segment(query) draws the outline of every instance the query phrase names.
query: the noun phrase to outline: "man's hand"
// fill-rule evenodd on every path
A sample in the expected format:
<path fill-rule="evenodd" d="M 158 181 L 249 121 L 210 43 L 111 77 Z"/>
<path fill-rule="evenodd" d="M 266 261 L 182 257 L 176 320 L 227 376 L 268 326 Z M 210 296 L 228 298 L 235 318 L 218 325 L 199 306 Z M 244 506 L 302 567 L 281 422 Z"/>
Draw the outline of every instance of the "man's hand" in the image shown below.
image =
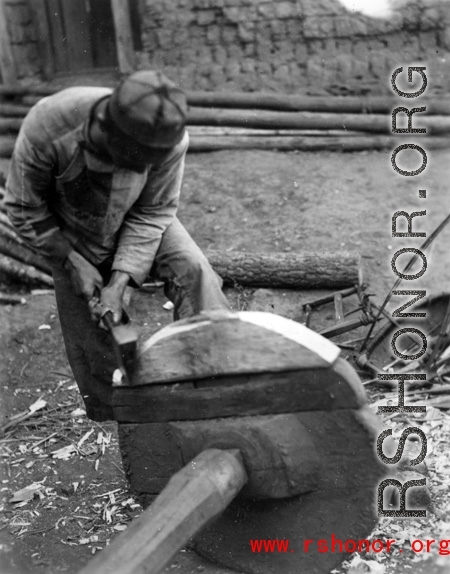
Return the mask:
<path fill-rule="evenodd" d="M 112 275 L 111 279 L 107 286 L 102 289 L 100 297 L 100 308 L 102 309 L 100 317 L 98 317 L 99 312 L 93 314 L 100 319 L 107 311 L 113 312 L 113 320 L 116 324 L 120 322 L 122 316 L 123 298 L 126 287 L 130 278 L 128 274 L 117 271 L 114 271 Z"/>
<path fill-rule="evenodd" d="M 100 292 L 103 287 L 103 280 L 98 270 L 80 254 L 73 250 L 67 256 L 64 266 L 70 273 L 71 279 L 77 295 L 85 297 L 88 301 L 93 297 L 96 292 Z"/>

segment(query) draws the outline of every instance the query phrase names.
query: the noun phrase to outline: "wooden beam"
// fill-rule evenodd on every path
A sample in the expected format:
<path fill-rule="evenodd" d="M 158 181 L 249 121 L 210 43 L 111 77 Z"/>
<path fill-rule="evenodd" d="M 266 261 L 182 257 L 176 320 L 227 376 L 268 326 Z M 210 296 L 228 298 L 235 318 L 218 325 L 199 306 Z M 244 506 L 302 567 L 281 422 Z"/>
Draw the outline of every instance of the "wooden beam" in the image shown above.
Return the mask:
<path fill-rule="evenodd" d="M 63 28 L 63 10 L 62 6 L 58 0 L 46 0 L 48 9 L 48 26 L 50 30 L 50 36 L 52 44 L 52 57 L 54 69 L 55 72 L 66 72 L 70 70 L 70 63 L 68 57 L 68 48 L 65 34 Z"/>
<path fill-rule="evenodd" d="M 359 378 L 344 359 L 338 358 L 333 368 L 304 370 L 279 373 L 264 373 L 242 376 L 219 376 L 196 382 L 197 388 L 193 388 L 192 383 L 166 384 L 145 384 L 151 377 L 151 373 L 139 374 L 139 379 L 143 384 L 132 387 L 115 387 L 113 397 L 114 419 L 119 422 L 138 423 L 195 420 L 239 416 L 251 416 L 305 411 L 328 410 L 339 410 L 347 408 L 359 409 L 366 401 Z"/>
<path fill-rule="evenodd" d="M 17 68 L 11 43 L 7 21 L 6 4 L 6 0 L 0 0 L 0 67 L 1 79 L 3 84 L 16 84 L 18 79 L 17 74 Z"/>
<path fill-rule="evenodd" d="M 92 69 L 93 65 L 91 39 L 89 32 L 89 26 L 88 21 L 91 15 L 86 11 L 86 2 L 73 2 L 73 0 L 61 0 L 62 18 L 64 33 L 64 41 L 67 47 L 68 62 L 72 72 L 79 72 Z"/>
<path fill-rule="evenodd" d="M 40 52 L 42 64 L 42 68 L 44 79 L 50 79 L 55 70 L 54 65 L 54 61 L 51 44 L 51 33 L 48 13 L 45 0 L 34 0 L 29 3 L 29 7 L 32 12 L 36 26 L 38 37 L 39 52 Z"/>
<path fill-rule="evenodd" d="M 112 544 L 101 552 L 77 574 L 142 574 L 149 573 L 158 574 L 181 548 L 207 524 L 222 513 L 236 496 L 248 479 L 240 453 L 236 450 L 209 449 L 204 451 L 170 479 L 169 483 L 149 508 L 144 511 Z"/>
<path fill-rule="evenodd" d="M 135 56 L 133 42 L 131 22 L 128 1 L 118 0 L 111 0 L 111 4 L 113 15 L 115 31 L 117 55 L 120 72 L 126 74 L 131 73 L 135 68 Z"/>

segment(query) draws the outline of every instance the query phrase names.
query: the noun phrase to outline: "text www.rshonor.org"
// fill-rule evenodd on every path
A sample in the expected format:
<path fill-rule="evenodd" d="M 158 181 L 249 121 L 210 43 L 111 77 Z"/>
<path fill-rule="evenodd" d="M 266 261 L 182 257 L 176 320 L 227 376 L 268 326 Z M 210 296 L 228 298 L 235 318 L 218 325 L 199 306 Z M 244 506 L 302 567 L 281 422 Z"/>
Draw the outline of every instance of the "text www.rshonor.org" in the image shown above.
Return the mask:
<path fill-rule="evenodd" d="M 330 552 L 335 553 L 372 552 L 378 553 L 383 552 L 389 553 L 393 551 L 397 540 L 393 539 L 384 540 L 376 539 L 371 541 L 366 539 L 360 540 L 347 539 L 343 541 L 337 538 L 332 533 L 331 540 L 321 539 L 317 540 L 307 539 L 303 541 L 303 547 L 299 549 L 290 548 L 290 541 L 285 539 L 258 539 L 249 541 L 251 552 L 256 553 L 283 553 L 294 552 L 298 550 L 306 553 L 316 551 L 320 553 L 326 553 Z M 446 539 L 438 541 L 433 539 L 416 539 L 411 541 L 411 549 L 414 553 L 429 552 L 433 549 L 437 550 L 439 555 L 450 555 L 450 539 Z M 403 552 L 403 548 L 398 548 L 398 552 Z"/>

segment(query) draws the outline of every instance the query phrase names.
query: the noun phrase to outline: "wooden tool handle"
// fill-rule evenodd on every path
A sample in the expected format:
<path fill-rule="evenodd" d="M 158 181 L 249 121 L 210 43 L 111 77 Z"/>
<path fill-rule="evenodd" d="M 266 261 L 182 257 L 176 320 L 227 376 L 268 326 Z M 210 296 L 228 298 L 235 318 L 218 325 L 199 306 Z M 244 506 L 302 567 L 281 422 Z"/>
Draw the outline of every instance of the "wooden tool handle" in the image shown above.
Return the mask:
<path fill-rule="evenodd" d="M 223 512 L 247 481 L 247 476 L 239 450 L 230 450 L 208 449 L 201 453 L 172 477 L 165 488 L 148 508 L 109 546 L 99 553 L 77 574 L 143 574 L 147 573 L 158 574 L 184 545 L 208 523 Z"/>
<path fill-rule="evenodd" d="M 116 325 L 115 321 L 114 323 L 113 312 L 111 311 L 107 311 L 107 312 L 103 314 L 102 319 L 109 332 L 112 332 L 113 329 Z"/>

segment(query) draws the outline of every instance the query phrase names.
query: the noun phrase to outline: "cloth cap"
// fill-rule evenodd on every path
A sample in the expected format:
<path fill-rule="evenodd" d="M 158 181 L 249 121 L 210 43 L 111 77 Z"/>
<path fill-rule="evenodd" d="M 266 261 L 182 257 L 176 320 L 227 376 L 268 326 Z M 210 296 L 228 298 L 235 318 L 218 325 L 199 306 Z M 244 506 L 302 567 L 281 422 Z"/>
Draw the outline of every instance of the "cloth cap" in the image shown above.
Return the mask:
<path fill-rule="evenodd" d="M 112 93 L 107 106 L 107 117 L 122 132 L 143 146 L 154 148 L 170 148 L 180 142 L 184 134 L 186 119 L 187 107 L 186 98 L 182 90 L 160 72 L 152 71 L 140 71 L 130 75 L 121 82 Z"/>

